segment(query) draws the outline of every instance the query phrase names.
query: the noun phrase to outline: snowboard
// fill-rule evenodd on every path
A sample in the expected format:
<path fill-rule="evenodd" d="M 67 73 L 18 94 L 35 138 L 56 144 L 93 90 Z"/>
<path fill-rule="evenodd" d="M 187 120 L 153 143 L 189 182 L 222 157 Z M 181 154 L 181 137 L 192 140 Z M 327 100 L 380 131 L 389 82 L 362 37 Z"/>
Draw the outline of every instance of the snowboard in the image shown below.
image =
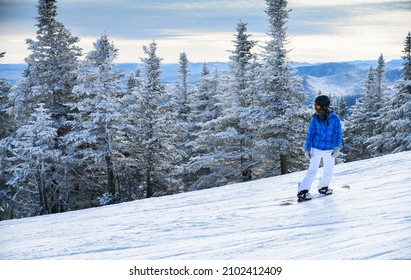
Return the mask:
<path fill-rule="evenodd" d="M 306 202 L 308 202 L 315 199 L 331 195 L 333 194 L 326 195 L 317 193 L 318 194 L 313 194 L 313 198 L 309 200 L 293 199 L 287 199 L 280 202 L 280 205 L 291 205 Z M 351 189 L 349 185 L 345 185 L 334 189 L 333 188 L 333 193 L 338 192 L 345 192 Z"/>

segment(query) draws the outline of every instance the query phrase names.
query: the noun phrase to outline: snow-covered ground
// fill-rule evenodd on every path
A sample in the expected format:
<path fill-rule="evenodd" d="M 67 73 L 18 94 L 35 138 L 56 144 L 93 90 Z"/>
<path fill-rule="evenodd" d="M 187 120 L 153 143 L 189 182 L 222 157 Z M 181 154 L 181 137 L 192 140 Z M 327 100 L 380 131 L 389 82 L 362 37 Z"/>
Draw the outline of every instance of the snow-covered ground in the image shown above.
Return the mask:
<path fill-rule="evenodd" d="M 411 259 L 411 151 L 352 163 L 337 165 L 332 183 L 333 187 L 349 184 L 352 190 L 346 192 L 336 192 L 334 195 L 295 205 L 281 206 L 279 201 L 295 196 L 297 184 L 303 177 L 304 171 L 276 177 L 211 189 L 72 212 L 0 222 L 0 260 L 39 259 L 84 260 L 88 259 L 191 260 L 308 260 L 340 260 Z"/>

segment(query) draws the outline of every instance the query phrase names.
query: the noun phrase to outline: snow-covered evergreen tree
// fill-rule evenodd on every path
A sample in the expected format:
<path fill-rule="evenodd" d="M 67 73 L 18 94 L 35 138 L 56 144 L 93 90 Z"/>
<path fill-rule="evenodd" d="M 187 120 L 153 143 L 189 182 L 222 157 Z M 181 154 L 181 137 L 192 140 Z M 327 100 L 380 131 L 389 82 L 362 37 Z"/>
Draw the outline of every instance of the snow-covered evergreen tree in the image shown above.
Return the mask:
<path fill-rule="evenodd" d="M 189 137 L 188 134 L 189 120 L 190 116 L 189 97 L 191 91 L 188 80 L 189 79 L 190 71 L 188 67 L 189 62 L 186 53 L 182 52 L 184 53 L 180 53 L 178 73 L 177 80 L 172 89 L 172 94 L 173 102 L 175 103 L 174 107 L 176 111 L 177 115 L 175 122 L 179 129 L 176 133 L 178 144 L 180 148 L 184 150 L 185 144 Z M 188 160 L 187 158 L 183 160 L 185 164 Z"/>
<path fill-rule="evenodd" d="M 12 117 L 6 113 L 6 105 L 9 92 L 10 92 L 11 86 L 4 78 L 0 77 L 0 205 L 3 209 L 3 211 L 0 211 L 0 221 L 5 213 L 1 212 L 5 212 L 9 213 L 9 209 L 8 205 L 10 190 L 10 186 L 6 186 L 6 182 L 11 174 L 7 174 L 6 169 L 7 164 L 9 164 L 7 161 L 6 150 L 6 140 L 1 141 L 11 135 L 13 128 Z M 0 52 L 0 59 L 5 56 L 5 52 Z"/>
<path fill-rule="evenodd" d="M 79 42 L 78 37 L 73 36 L 70 31 L 65 28 L 64 25 L 56 20 L 57 12 L 56 0 L 39 0 L 37 7 L 38 16 L 36 17 L 37 23 L 36 40 L 30 39 L 26 39 L 26 43 L 30 52 L 29 56 L 25 60 L 27 67 L 24 71 L 22 79 L 13 87 L 7 97 L 6 110 L 11 119 L 12 127 L 12 134 L 8 137 L 7 142 L 19 141 L 16 135 L 17 128 L 27 125 L 27 121 L 41 103 L 45 109 L 49 110 L 54 127 L 58 130 L 54 143 L 56 149 L 65 150 L 61 142 L 57 141 L 57 138 L 66 134 L 68 129 L 65 125 L 69 108 L 65 104 L 72 99 L 72 89 L 76 82 L 75 70 L 78 64 L 78 59 L 81 55 L 81 49 L 75 45 Z M 62 182 L 65 175 L 65 167 L 57 164 L 53 169 L 55 173 L 54 180 Z"/>
<path fill-rule="evenodd" d="M 141 74 L 142 70 L 139 66 L 135 71 L 130 74 L 127 80 L 126 87 L 126 93 L 128 93 L 130 94 L 133 90 L 137 88 L 141 88 L 142 84 L 142 79 Z"/>
<path fill-rule="evenodd" d="M 116 140 L 118 127 L 122 119 L 120 112 L 119 99 L 121 95 L 119 85 L 123 76 L 122 71 L 115 69 L 114 60 L 118 56 L 118 51 L 108 39 L 107 35 L 103 34 L 94 44 L 94 49 L 88 53 L 84 62 L 77 72 L 78 80 L 73 92 L 76 98 L 75 102 L 70 103 L 72 120 L 68 122 L 72 130 L 63 138 L 68 147 L 68 159 L 73 165 L 73 169 L 77 175 L 72 184 L 83 188 L 80 192 L 86 193 L 88 197 L 82 198 L 92 200 L 106 192 L 114 198 L 118 189 L 115 182 L 116 164 Z"/>
<path fill-rule="evenodd" d="M 190 160 L 187 166 L 187 172 L 191 174 L 191 178 L 187 178 L 187 184 L 191 185 L 190 190 L 196 189 L 207 188 L 217 185 L 212 183 L 211 176 L 220 176 L 219 172 L 211 166 L 216 162 L 212 154 L 214 149 L 211 143 L 207 143 L 208 137 L 217 132 L 214 121 L 219 115 L 218 105 L 219 79 L 219 73 L 217 67 L 212 75 L 206 63 L 204 63 L 202 69 L 200 79 L 190 95 L 189 102 L 190 111 L 189 124 L 189 136 L 186 142 L 186 150 Z"/>
<path fill-rule="evenodd" d="M 175 130 L 176 132 L 175 121 L 176 115 L 171 105 L 171 99 L 166 92 L 165 87 L 161 82 L 161 58 L 157 56 L 157 44 L 153 42 L 148 46 L 143 47 L 146 57 L 141 59 L 144 64 L 143 81 L 143 87 L 138 99 L 138 110 L 136 113 L 136 119 L 138 123 L 136 143 L 140 144 L 139 161 L 138 167 L 143 177 L 143 184 L 147 198 L 156 195 L 178 192 L 181 186 L 177 178 L 179 171 L 176 163 L 181 161 L 182 152 L 177 148 Z"/>
<path fill-rule="evenodd" d="M 175 132 L 178 147 L 185 153 L 180 164 L 177 165 L 181 166 L 181 177 L 184 183 L 184 189 L 186 189 L 190 186 L 192 178 L 191 173 L 187 169 L 187 165 L 190 159 L 190 152 L 187 144 L 190 140 L 190 118 L 191 114 L 190 101 L 190 97 L 193 91 L 193 87 L 189 83 L 190 70 L 189 69 L 189 61 L 186 53 L 182 52 L 179 58 L 179 65 L 177 79 L 171 93 L 175 104 L 174 106 L 177 114 L 175 121 L 176 128 L 178 128 Z"/>
<path fill-rule="evenodd" d="M 402 80 L 405 81 L 410 81 L 411 79 L 411 32 L 409 32 L 403 44 L 404 48 L 403 52 L 404 54 L 402 57 L 403 60 L 402 65 L 403 66 L 402 71 Z"/>
<path fill-rule="evenodd" d="M 191 143 L 196 154 L 191 161 L 191 166 L 202 175 L 190 189 L 195 189 L 213 187 L 232 182 L 252 180 L 253 154 L 255 150 L 253 139 L 255 128 L 248 117 L 252 110 L 253 99 L 251 87 L 252 82 L 251 68 L 252 62 L 255 58 L 251 51 L 257 42 L 249 40 L 250 35 L 246 34 L 247 29 L 245 23 L 240 22 L 237 26 L 237 31 L 234 42 L 235 50 L 231 51 L 230 62 L 230 77 L 220 76 L 217 68 L 211 76 L 205 64 L 202 75 L 196 94 L 202 94 L 199 99 L 206 101 L 201 108 L 195 106 L 196 115 L 202 117 L 198 131 L 194 134 L 196 138 Z"/>
<path fill-rule="evenodd" d="M 343 95 L 339 96 L 341 97 L 335 99 L 335 105 L 333 105 L 333 109 L 336 113 L 341 119 L 341 120 L 345 120 L 348 114 L 349 109 L 345 101 L 345 99 Z"/>
<path fill-rule="evenodd" d="M 143 88 L 143 79 L 141 67 L 138 67 L 135 71 L 131 73 L 127 80 L 124 95 L 121 99 L 121 107 L 120 112 L 122 116 L 122 120 L 119 125 L 119 132 L 117 145 L 120 156 L 118 160 L 118 167 L 117 175 L 119 183 L 119 201 L 128 201 L 143 198 L 144 196 L 144 191 L 141 185 L 143 181 L 142 175 L 140 171 L 139 163 L 141 155 L 141 144 L 139 141 L 140 136 L 139 135 L 140 98 Z"/>
<path fill-rule="evenodd" d="M 209 68 L 206 63 L 204 63 L 200 74 L 200 79 L 197 83 L 192 93 L 189 97 L 189 105 L 190 113 L 188 121 L 189 121 L 189 139 L 187 139 L 187 152 L 190 157 L 195 157 L 199 152 L 200 154 L 199 148 L 194 145 L 195 139 L 198 137 L 194 136 L 201 130 L 201 125 L 205 123 L 213 118 L 210 114 L 208 108 L 214 106 L 215 100 L 211 95 L 212 93 L 213 83 Z"/>
<path fill-rule="evenodd" d="M 257 162 L 254 160 L 255 156 L 255 146 L 253 140 L 256 136 L 255 125 L 250 117 L 252 113 L 255 95 L 253 88 L 253 73 L 256 57 L 252 50 L 258 42 L 250 39 L 251 34 L 247 34 L 247 24 L 240 21 L 237 25 L 234 43 L 234 50 L 231 51 L 230 62 L 231 75 L 232 79 L 228 94 L 230 99 L 228 101 L 230 105 L 223 114 L 222 118 L 223 128 L 222 140 L 226 145 L 226 151 L 230 160 L 231 175 L 235 178 L 239 176 L 243 181 L 251 180 L 253 176 L 252 168 Z"/>
<path fill-rule="evenodd" d="M 261 167 L 262 176 L 271 176 L 277 174 L 284 174 L 304 167 L 303 158 L 303 145 L 308 124 L 307 110 L 303 104 L 306 98 L 301 89 L 301 83 L 296 77 L 291 75 L 290 62 L 288 58 L 286 26 L 289 12 L 287 9 L 287 1 L 283 0 L 266 0 L 267 7 L 266 12 L 268 16 L 269 25 L 268 32 L 270 39 L 263 47 L 261 56 L 262 62 L 259 78 L 256 82 L 260 85 L 259 107 L 257 115 L 259 120 L 258 124 L 259 133 L 257 145 L 260 151 L 259 154 L 264 165 Z"/>
<path fill-rule="evenodd" d="M 59 189 L 59 178 L 55 171 L 61 159 L 61 152 L 55 148 L 55 144 L 57 136 L 57 130 L 55 127 L 49 111 L 41 102 L 30 117 L 26 125 L 21 126 L 17 131 L 14 140 L 10 143 L 8 151 L 10 157 L 7 159 L 12 163 L 9 171 L 12 175 L 7 184 L 13 187 L 12 192 L 13 193 L 14 213 L 17 217 L 23 217 L 35 215 L 48 214 L 52 212 L 57 212 L 61 205 L 60 196 L 64 195 Z"/>
<path fill-rule="evenodd" d="M 189 113 L 190 115 L 190 109 L 188 104 L 189 88 L 188 77 L 189 79 L 190 72 L 188 68 L 188 64 L 189 62 L 186 53 L 182 52 L 184 53 L 180 53 L 178 75 L 177 77 L 178 79 L 175 85 L 175 95 L 177 100 L 177 104 L 178 114 L 179 119 L 185 123 L 188 123 Z"/>
<path fill-rule="evenodd" d="M 352 161 L 370 157 L 370 153 L 367 149 L 366 144 L 367 139 L 372 136 L 374 126 L 371 122 L 371 116 L 375 113 L 372 109 L 372 105 L 373 97 L 376 93 L 376 72 L 374 68 L 370 66 L 365 92 L 362 98 L 358 99 L 353 107 L 352 112 L 346 123 L 344 133 L 345 137 L 344 144 L 344 148 L 347 155 L 347 160 Z"/>
<path fill-rule="evenodd" d="M 409 32 L 404 42 L 404 48 L 402 57 L 403 61 L 402 75 L 401 79 L 396 86 L 397 91 L 387 112 L 383 123 L 385 124 L 383 135 L 379 140 L 384 141 L 383 146 L 384 146 L 383 151 L 392 152 L 399 152 L 411 150 L 411 32 Z"/>
<path fill-rule="evenodd" d="M 387 88 L 386 75 L 385 64 L 385 60 L 383 56 L 383 54 L 381 54 L 378 59 L 376 71 L 375 76 L 376 74 L 376 84 L 377 82 L 376 89 L 377 91 L 375 97 L 374 107 L 374 111 L 378 111 L 382 108 L 385 107 L 387 99 L 385 95 L 386 95 Z"/>
<path fill-rule="evenodd" d="M 385 63 L 382 53 L 378 59 L 378 64 L 377 68 L 370 67 L 369 71 L 364 94 L 356 103 L 352 110 L 352 114 L 348 118 L 345 128 L 345 150 L 350 161 L 368 158 L 376 155 L 380 153 L 380 144 L 378 144 L 380 138 L 383 133 L 385 125 L 383 122 L 386 114 L 387 100 L 385 93 L 387 88 L 385 78 Z"/>
<path fill-rule="evenodd" d="M 253 133 L 255 133 L 255 128 L 250 121 L 249 115 L 252 110 L 253 99 L 251 87 L 252 82 L 251 68 L 252 62 L 255 58 L 251 51 L 257 42 L 249 40 L 250 35 L 246 34 L 247 30 L 247 24 L 240 22 L 237 26 L 234 43 L 235 50 L 231 51 L 230 62 L 230 78 L 217 76 L 215 72 L 211 82 L 214 86 L 211 92 L 211 96 L 209 106 L 214 112 L 213 117 L 203 124 L 197 143 L 204 143 L 198 146 L 206 147 L 207 152 L 203 152 L 199 161 L 203 163 L 203 170 L 207 167 L 209 173 L 201 177 L 201 183 L 203 187 L 216 186 L 229 182 L 234 182 L 252 180 L 252 167 L 256 164 L 253 160 L 253 153 L 255 153 L 253 138 Z M 198 181 L 196 185 L 200 185 Z"/>
<path fill-rule="evenodd" d="M 70 31 L 65 28 L 64 25 L 56 20 L 57 12 L 56 0 L 39 0 L 37 7 L 38 14 L 37 18 L 37 35 L 36 40 L 30 39 L 26 40 L 30 54 L 25 60 L 27 67 L 23 74 L 23 78 L 12 91 L 9 96 L 9 113 L 18 121 L 18 125 L 24 124 L 39 103 L 44 103 L 46 108 L 49 108 L 53 118 L 56 122 L 59 136 L 66 132 L 63 124 L 69 109 L 63 105 L 71 99 L 71 94 L 76 78 L 74 70 L 76 69 L 78 63 L 78 59 L 81 55 L 81 49 L 75 45 L 79 42 L 79 38 L 72 35 Z"/>
<path fill-rule="evenodd" d="M 7 82 L 4 78 L 0 77 L 0 124 L 1 122 L 0 129 L 0 140 L 8 136 L 11 132 L 11 125 L 10 127 L 11 118 L 6 113 L 6 106 L 8 95 L 11 89 L 11 84 Z M 1 52 L 0 55 L 0 59 L 5 56 L 5 52 Z M 0 158 L 3 158 L 1 156 L 1 150 L 0 152 Z M 1 166 L 1 159 L 0 160 L 0 168 Z M 1 167 L 0 169 L 0 175 L 1 173 Z"/>
<path fill-rule="evenodd" d="M 382 141 L 384 141 L 382 136 L 385 134 L 385 129 L 387 125 L 386 118 L 385 118 L 389 109 L 389 101 L 386 95 L 387 90 L 385 65 L 385 61 L 382 53 L 378 59 L 378 64 L 375 70 L 375 92 L 372 98 L 369 103 L 369 109 L 372 113 L 370 116 L 371 120 L 367 122 L 373 129 L 373 133 L 366 141 L 367 149 L 372 156 L 376 156 L 384 154 L 384 150 Z"/>

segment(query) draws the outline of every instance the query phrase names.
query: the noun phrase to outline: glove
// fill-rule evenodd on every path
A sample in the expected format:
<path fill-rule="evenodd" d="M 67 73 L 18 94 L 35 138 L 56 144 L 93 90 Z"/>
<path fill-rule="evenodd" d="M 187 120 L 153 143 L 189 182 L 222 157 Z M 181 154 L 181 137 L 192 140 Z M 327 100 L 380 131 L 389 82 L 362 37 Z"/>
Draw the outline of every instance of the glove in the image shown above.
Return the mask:
<path fill-rule="evenodd" d="M 338 157 L 340 148 L 339 147 L 335 147 L 332 152 L 332 154 L 331 152 L 332 157 L 337 158 Z"/>
<path fill-rule="evenodd" d="M 311 158 L 311 153 L 308 149 L 306 152 L 305 150 L 305 158 L 308 160 L 312 159 Z"/>

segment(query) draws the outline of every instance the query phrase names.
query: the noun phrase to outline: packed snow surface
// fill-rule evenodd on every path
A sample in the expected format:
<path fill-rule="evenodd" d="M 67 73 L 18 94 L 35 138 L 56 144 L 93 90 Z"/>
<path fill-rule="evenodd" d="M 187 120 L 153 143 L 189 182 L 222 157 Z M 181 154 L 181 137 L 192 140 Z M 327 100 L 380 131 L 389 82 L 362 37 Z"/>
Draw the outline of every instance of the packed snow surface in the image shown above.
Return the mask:
<path fill-rule="evenodd" d="M 0 259 L 79 259 L 141 259 L 153 260 L 166 259 L 175 260 L 226 259 L 313 259 L 317 260 L 374 259 L 411 259 L 411 151 L 367 160 L 336 165 L 332 185 L 335 189 L 346 184 L 351 185 L 351 190 L 347 192 L 337 190 L 333 195 L 298 204 L 283 206 L 279 204 L 282 200 L 295 197 L 298 183 L 306 173 L 301 172 L 206 190 L 143 200 L 78 211 L 0 222 Z M 316 181 L 311 191 L 316 192 Z M 322 172 L 320 168 L 318 179 Z"/>

